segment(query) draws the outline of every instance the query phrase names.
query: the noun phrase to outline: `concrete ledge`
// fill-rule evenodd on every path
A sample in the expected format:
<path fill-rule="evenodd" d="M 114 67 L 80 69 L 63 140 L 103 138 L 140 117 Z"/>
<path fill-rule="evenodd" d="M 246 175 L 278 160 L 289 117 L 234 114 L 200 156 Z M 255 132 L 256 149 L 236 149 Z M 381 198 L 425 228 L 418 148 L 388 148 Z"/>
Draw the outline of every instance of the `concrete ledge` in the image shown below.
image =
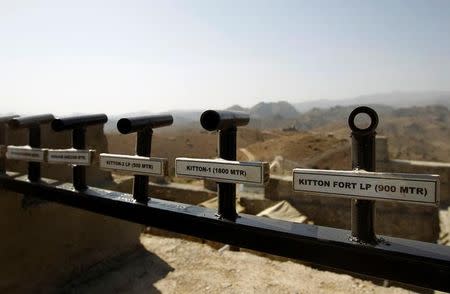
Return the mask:
<path fill-rule="evenodd" d="M 24 207 L 23 196 L 16 193 L 0 190 L 0 226 L 3 236 L 0 246 L 0 262 L 2 266 L 0 270 L 0 293 L 46 293 L 54 291 L 59 284 L 102 260 L 115 256 L 134 249 L 140 246 L 139 237 L 143 227 L 136 224 L 57 204 L 47 202 L 32 206 Z"/>

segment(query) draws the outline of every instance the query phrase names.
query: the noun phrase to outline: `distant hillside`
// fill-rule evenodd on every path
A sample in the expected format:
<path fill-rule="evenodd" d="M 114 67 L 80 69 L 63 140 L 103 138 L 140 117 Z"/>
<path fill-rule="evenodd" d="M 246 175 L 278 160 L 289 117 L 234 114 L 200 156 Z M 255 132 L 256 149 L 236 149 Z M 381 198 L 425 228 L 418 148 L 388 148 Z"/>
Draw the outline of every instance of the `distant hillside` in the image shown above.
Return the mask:
<path fill-rule="evenodd" d="M 305 113 L 299 115 L 294 126 L 301 130 L 310 130 L 323 127 L 330 124 L 334 125 L 339 124 L 347 124 L 347 120 L 352 110 L 358 106 L 356 105 L 349 106 L 337 106 L 327 109 L 323 109 L 315 108 Z M 415 120 L 424 118 L 430 116 L 436 117 L 436 121 L 447 122 L 449 121 L 449 110 L 447 107 L 439 105 L 421 107 L 395 108 L 383 105 L 372 105 L 368 104 L 368 106 L 374 109 L 378 114 L 380 121 L 393 118 L 407 117 Z M 423 121 L 424 125 L 431 122 Z"/>
<path fill-rule="evenodd" d="M 299 114 L 295 107 L 287 102 L 283 101 L 278 102 L 270 103 L 261 102 L 250 108 L 250 115 L 255 118 L 259 118 L 263 119 L 268 118 L 278 118 L 289 119 L 297 117 Z"/>
<path fill-rule="evenodd" d="M 230 107 L 225 110 L 236 111 L 249 112 L 249 109 L 247 108 L 242 107 L 239 105 L 234 105 Z"/>
<path fill-rule="evenodd" d="M 325 109 L 315 108 L 305 113 L 303 113 L 298 116 L 293 124 L 298 130 L 310 130 L 321 127 L 327 125 L 331 123 L 335 123 L 339 122 L 346 123 L 351 111 L 357 107 L 357 105 L 352 105 L 348 106 L 336 106 L 329 108 Z M 394 108 L 388 106 L 367 104 L 367 106 L 372 108 L 377 112 L 380 117 L 391 116 L 395 112 Z"/>
<path fill-rule="evenodd" d="M 389 152 L 393 158 L 435 161 L 450 162 L 450 112 L 448 108 L 444 106 L 427 106 L 425 107 L 414 107 L 394 109 L 388 108 L 383 109 L 374 107 L 378 113 L 380 121 L 377 130 L 377 134 L 389 137 Z M 353 107 L 335 107 L 328 110 L 317 110 L 308 112 L 304 117 L 310 119 L 308 123 L 302 125 L 310 127 L 307 129 L 319 133 L 331 133 L 340 138 L 348 137 L 350 133 L 347 123 L 348 115 Z"/>
<path fill-rule="evenodd" d="M 442 105 L 450 108 L 450 91 L 432 91 L 410 92 L 396 91 L 398 92 L 372 94 L 368 95 L 363 95 L 349 99 L 331 100 L 321 99 L 323 100 L 315 100 L 292 104 L 298 111 L 303 113 L 315 108 L 328 108 L 336 106 L 360 105 L 365 104 L 374 104 L 385 105 L 396 108 L 407 107 L 433 105 Z"/>
<path fill-rule="evenodd" d="M 389 137 L 389 152 L 393 158 L 433 161 L 450 162 L 450 113 L 449 108 L 440 105 L 402 108 L 395 108 L 383 105 L 372 105 L 368 105 L 376 110 L 380 119 L 377 131 L 378 135 L 383 135 Z M 347 121 L 350 113 L 357 105 L 337 106 L 326 109 L 315 108 L 292 119 L 272 119 L 262 120 L 254 119 L 249 126 L 263 129 L 293 126 L 299 131 L 313 132 L 319 135 L 333 134 L 334 137 L 341 139 L 349 139 L 350 131 Z M 258 155 L 262 154 L 258 148 L 250 150 Z M 294 156 L 290 155 L 289 160 L 299 160 Z M 330 168 L 334 165 L 326 165 Z M 292 132 L 284 132 L 294 134 Z M 295 142 L 290 142 L 295 145 Z"/>
<path fill-rule="evenodd" d="M 225 110 L 237 111 L 241 111 L 246 112 L 250 114 L 250 121 L 249 126 L 254 128 L 258 128 L 262 129 L 267 128 L 282 128 L 287 125 L 292 124 L 295 120 L 300 114 L 295 108 L 294 106 L 287 102 L 283 101 L 277 102 L 261 102 L 249 108 L 245 108 L 238 105 L 233 105 Z"/>
<path fill-rule="evenodd" d="M 286 159 L 309 166 L 316 166 L 330 168 L 350 168 L 350 147 L 347 143 L 351 133 L 347 121 L 349 115 L 356 105 L 349 106 L 337 106 L 326 109 L 316 108 L 300 115 L 294 119 L 260 121 L 258 122 L 272 129 L 281 124 L 286 125 L 293 124 L 299 132 L 282 132 L 278 129 L 273 132 L 284 134 L 279 137 L 275 137 L 266 142 L 257 142 L 247 147 L 258 159 L 271 160 L 277 155 L 281 155 Z M 389 145 L 389 153 L 392 158 L 432 161 L 450 162 L 450 112 L 448 107 L 438 105 L 417 107 L 397 108 L 381 105 L 368 105 L 377 111 L 379 118 L 379 123 L 376 134 L 388 137 Z M 318 148 L 321 157 L 309 157 L 309 152 L 315 151 L 314 148 Z M 336 157 L 330 158 L 328 152 L 338 152 Z"/>

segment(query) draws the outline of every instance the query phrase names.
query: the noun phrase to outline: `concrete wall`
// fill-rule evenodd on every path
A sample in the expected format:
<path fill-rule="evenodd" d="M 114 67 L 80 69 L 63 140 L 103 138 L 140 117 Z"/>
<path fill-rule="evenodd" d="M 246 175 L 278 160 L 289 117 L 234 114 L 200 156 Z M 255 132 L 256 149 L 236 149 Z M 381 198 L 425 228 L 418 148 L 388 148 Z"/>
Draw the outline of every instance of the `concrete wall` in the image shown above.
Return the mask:
<path fill-rule="evenodd" d="M 57 288 L 73 275 L 78 274 L 93 265 L 106 259 L 137 248 L 140 244 L 139 236 L 143 228 L 140 225 L 53 203 L 47 202 L 37 205 L 24 207 L 24 196 L 14 193 L 0 190 L 0 230 L 2 234 L 0 246 L 0 293 L 45 293 L 58 292 Z"/>

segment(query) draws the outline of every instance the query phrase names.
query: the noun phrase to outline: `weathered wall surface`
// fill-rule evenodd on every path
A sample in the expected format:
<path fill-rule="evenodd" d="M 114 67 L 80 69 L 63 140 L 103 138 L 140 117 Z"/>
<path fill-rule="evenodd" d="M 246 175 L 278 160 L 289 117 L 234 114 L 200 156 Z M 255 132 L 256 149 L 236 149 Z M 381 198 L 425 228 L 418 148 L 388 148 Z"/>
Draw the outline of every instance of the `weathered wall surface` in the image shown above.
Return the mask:
<path fill-rule="evenodd" d="M 23 207 L 23 196 L 15 193 L 0 190 L 0 230 L 2 234 L 0 245 L 0 293 L 48 293 L 72 275 L 77 274 L 89 267 L 105 259 L 133 249 L 140 245 L 139 236 L 142 230 L 142 226 L 136 224 L 49 202 L 27 207 Z"/>

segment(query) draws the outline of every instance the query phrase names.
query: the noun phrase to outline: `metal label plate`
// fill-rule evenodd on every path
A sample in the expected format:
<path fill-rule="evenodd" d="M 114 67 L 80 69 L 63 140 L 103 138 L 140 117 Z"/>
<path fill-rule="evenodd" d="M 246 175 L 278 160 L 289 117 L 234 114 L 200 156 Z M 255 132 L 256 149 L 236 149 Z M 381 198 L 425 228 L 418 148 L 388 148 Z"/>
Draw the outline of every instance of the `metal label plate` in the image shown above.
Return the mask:
<path fill-rule="evenodd" d="M 167 176 L 167 159 L 164 158 L 148 157 L 116 154 L 100 153 L 100 168 L 105 170 L 118 171 L 125 171 L 130 172 L 134 174 L 140 175 Z"/>
<path fill-rule="evenodd" d="M 46 155 L 47 149 L 36 148 L 32 148 L 29 146 L 17 146 L 9 145 L 8 147 L 7 145 L 6 157 L 7 159 L 20 160 L 35 162 L 44 162 L 46 158 Z"/>
<path fill-rule="evenodd" d="M 229 161 L 221 159 L 205 159 L 183 158 L 176 158 L 175 166 L 176 176 L 215 180 L 219 182 L 238 183 L 263 184 L 267 182 L 269 178 L 269 166 L 267 162 L 249 162 Z"/>
<path fill-rule="evenodd" d="M 89 166 L 91 163 L 92 156 L 91 155 L 91 150 L 64 149 L 52 149 L 48 150 L 47 161 L 53 164 L 69 164 Z"/>
<path fill-rule="evenodd" d="M 294 191 L 307 192 L 315 192 L 353 198 L 394 201 L 434 205 L 439 204 L 439 175 L 433 175 L 390 173 L 368 172 L 360 170 L 350 171 L 327 170 L 305 169 L 293 169 L 293 187 Z"/>

